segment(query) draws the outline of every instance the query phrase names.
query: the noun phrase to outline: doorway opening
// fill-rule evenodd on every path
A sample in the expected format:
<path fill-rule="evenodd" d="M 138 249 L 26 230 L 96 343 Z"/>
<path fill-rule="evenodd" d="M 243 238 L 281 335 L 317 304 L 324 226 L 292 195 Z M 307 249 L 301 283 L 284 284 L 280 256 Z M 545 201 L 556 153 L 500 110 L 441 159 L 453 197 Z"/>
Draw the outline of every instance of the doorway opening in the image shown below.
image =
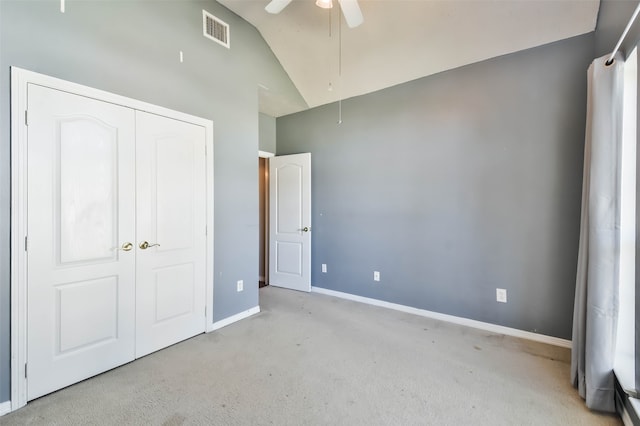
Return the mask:
<path fill-rule="evenodd" d="M 265 198 L 260 202 L 259 237 L 259 282 L 261 277 L 265 277 L 265 285 L 281 287 L 306 292 L 311 292 L 311 153 L 306 153 L 277 156 L 259 151 L 259 157 L 267 159 L 262 170 L 259 163 L 259 185 L 264 184 L 259 192 Z"/>
<path fill-rule="evenodd" d="M 258 159 L 259 204 L 259 261 L 258 278 L 259 288 L 269 285 L 269 279 L 268 275 L 269 271 L 269 175 L 269 169 L 268 158 L 261 153 Z"/>

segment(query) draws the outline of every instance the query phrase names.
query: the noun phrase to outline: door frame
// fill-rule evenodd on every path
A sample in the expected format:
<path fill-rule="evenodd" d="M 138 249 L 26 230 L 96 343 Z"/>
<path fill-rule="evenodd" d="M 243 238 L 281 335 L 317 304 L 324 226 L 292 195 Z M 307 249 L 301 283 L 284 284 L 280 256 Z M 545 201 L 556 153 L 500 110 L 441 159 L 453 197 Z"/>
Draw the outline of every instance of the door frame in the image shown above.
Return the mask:
<path fill-rule="evenodd" d="M 214 222 L 213 121 L 169 109 L 141 101 L 12 66 L 11 71 L 11 238 L 10 244 L 11 290 L 10 314 L 11 318 L 11 412 L 27 404 L 27 382 L 25 369 L 27 357 L 27 260 L 25 247 L 27 226 L 27 187 L 26 183 L 27 171 L 27 84 L 35 84 L 70 93 L 186 122 L 204 127 L 206 136 L 206 285 L 206 299 L 205 332 L 213 331 L 213 285 Z"/>

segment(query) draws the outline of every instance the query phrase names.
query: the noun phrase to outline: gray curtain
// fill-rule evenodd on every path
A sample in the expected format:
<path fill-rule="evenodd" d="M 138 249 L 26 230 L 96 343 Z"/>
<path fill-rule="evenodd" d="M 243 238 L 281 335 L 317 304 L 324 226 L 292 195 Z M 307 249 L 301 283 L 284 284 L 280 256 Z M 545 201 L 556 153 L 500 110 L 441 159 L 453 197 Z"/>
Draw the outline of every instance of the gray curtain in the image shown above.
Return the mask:
<path fill-rule="evenodd" d="M 620 163 L 622 128 L 623 60 L 618 55 L 613 64 L 606 67 L 607 56 L 593 61 L 588 70 L 588 95 L 586 137 L 585 143 L 581 221 L 573 325 L 571 378 L 572 382 L 591 409 L 610 412 L 615 412 L 613 367 L 614 361 L 618 306 Z"/>

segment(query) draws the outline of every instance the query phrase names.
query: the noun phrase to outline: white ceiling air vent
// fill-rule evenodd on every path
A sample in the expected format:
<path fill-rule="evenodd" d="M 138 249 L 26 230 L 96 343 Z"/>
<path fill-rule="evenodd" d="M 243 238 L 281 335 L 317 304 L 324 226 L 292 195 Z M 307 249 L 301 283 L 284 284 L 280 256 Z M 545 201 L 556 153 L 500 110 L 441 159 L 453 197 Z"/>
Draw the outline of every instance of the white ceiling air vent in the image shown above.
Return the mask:
<path fill-rule="evenodd" d="M 203 35 L 230 49 L 230 40 L 229 25 L 203 9 Z"/>

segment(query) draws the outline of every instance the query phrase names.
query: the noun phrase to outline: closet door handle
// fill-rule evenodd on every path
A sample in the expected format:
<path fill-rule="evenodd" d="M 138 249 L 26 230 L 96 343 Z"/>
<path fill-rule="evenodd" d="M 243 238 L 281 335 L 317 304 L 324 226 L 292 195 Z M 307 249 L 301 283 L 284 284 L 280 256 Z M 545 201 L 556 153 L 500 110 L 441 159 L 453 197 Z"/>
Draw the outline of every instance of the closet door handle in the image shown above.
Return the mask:
<path fill-rule="evenodd" d="M 120 250 L 125 251 L 129 251 L 133 248 L 133 244 L 130 242 L 126 242 L 119 248 L 114 249 L 117 251 Z"/>
<path fill-rule="evenodd" d="M 145 250 L 148 248 L 155 246 L 159 246 L 161 245 L 157 243 L 153 243 L 151 244 L 146 241 L 143 241 L 143 242 L 139 244 L 139 248 Z"/>

